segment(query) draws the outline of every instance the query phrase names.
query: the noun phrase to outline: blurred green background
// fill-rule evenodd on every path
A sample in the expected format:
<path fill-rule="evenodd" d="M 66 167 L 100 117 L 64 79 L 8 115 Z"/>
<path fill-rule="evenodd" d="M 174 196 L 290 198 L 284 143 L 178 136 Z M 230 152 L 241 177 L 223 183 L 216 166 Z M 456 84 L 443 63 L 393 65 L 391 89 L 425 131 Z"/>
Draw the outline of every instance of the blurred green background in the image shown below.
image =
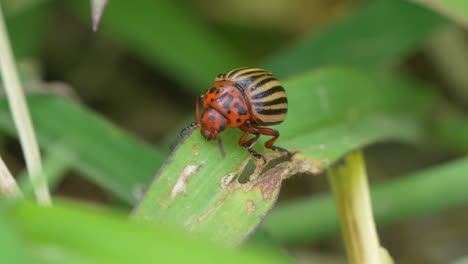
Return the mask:
<path fill-rule="evenodd" d="M 97 32 L 92 31 L 89 1 L 17 0 L 0 0 L 25 89 L 30 96 L 30 107 L 45 158 L 45 167 L 50 170 L 53 195 L 89 201 L 113 208 L 119 208 L 126 213 L 170 152 L 169 145 L 180 129 L 193 120 L 195 99 L 208 88 L 217 74 L 242 66 L 262 67 L 289 83 L 309 72 L 335 67 L 350 67 L 385 84 L 387 90 L 395 89 L 395 102 L 390 102 L 388 108 L 409 110 L 416 122 L 409 118 L 408 133 L 382 136 L 377 135 L 350 145 L 364 147 L 371 185 L 377 184 L 376 213 L 381 241 L 398 263 L 452 263 L 468 254 L 468 192 L 463 188 L 468 182 L 468 167 L 463 157 L 468 149 L 468 31 L 468 4 L 463 1 L 442 1 L 314 0 L 180 0 L 144 0 L 126 1 L 110 0 Z M 329 189 L 324 175 L 300 174 L 284 182 L 277 206 L 263 226 L 300 263 L 344 263 L 346 259 L 336 224 L 332 204 L 324 195 Z M 24 163 L 19 145 L 16 141 L 4 98 L 0 104 L 0 143 L 2 157 L 15 175 L 23 175 Z M 384 110 L 373 104 L 373 93 L 352 93 L 354 83 L 349 83 L 350 93 L 337 94 L 337 102 L 363 104 L 362 111 Z M 303 220 L 305 229 L 315 226 L 317 231 L 283 230 L 277 227 L 295 225 L 288 217 Z M 309 87 L 302 87 L 302 105 L 318 103 L 321 99 L 307 93 Z M 290 131 L 286 147 L 300 148 L 294 140 L 300 135 Z M 399 81 L 403 79 L 420 90 L 405 92 Z M 397 212 L 384 210 L 394 199 L 400 202 Z M 304 117 L 290 116 L 292 126 Z M 14 215 L 29 215 L 27 206 Z M 42 248 L 35 246 L 32 255 L 38 257 Z M 299 209 L 311 202 L 307 214 Z M 330 80 L 340 80 L 331 70 Z M 323 212 L 323 222 L 314 224 Z M 31 234 L 39 227 L 30 226 Z M 304 146 L 305 156 L 311 150 Z M 313 206 L 322 206 L 316 213 Z M 286 122 L 282 131 L 288 131 Z M 355 129 L 365 131 L 366 126 Z"/>

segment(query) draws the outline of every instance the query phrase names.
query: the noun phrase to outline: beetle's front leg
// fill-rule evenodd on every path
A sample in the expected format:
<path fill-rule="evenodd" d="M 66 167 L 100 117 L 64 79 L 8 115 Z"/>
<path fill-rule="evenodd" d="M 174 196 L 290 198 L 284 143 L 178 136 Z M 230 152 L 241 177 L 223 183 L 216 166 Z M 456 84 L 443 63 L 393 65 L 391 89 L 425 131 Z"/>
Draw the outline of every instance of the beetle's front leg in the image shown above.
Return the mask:
<path fill-rule="evenodd" d="M 246 122 L 245 124 L 239 127 L 241 130 L 245 132 L 241 137 L 239 140 L 239 145 L 243 147 L 256 158 L 258 159 L 261 158 L 266 164 L 266 158 L 262 155 L 258 153 L 250 147 L 259 139 L 260 133 L 258 129 L 250 125 L 250 122 Z M 248 141 L 247 138 L 249 134 L 253 134 L 256 136 Z"/>

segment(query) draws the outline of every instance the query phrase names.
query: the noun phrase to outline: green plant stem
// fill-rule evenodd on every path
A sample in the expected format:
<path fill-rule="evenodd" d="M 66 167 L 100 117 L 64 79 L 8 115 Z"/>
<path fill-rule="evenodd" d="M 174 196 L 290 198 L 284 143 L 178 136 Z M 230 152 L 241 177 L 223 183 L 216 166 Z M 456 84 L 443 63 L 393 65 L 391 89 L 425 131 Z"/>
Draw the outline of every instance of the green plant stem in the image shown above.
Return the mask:
<path fill-rule="evenodd" d="M 25 159 L 28 172 L 34 185 L 35 194 L 39 203 L 46 205 L 51 203 L 51 199 L 46 181 L 41 175 L 41 162 L 39 149 L 36 140 L 30 116 L 27 107 L 23 91 L 20 83 L 8 37 L 6 27 L 2 13 L 2 9 L 0 5 L 0 66 L 7 96 L 10 107 L 18 132 Z"/>
<path fill-rule="evenodd" d="M 345 159 L 343 164 L 333 168 L 328 171 L 328 178 L 332 188 L 339 213 L 340 221 L 349 262 L 353 264 L 368 264 L 389 263 L 381 257 L 381 253 L 379 241 L 373 217 L 368 184 L 362 152 L 358 151 L 348 155 Z"/>
<path fill-rule="evenodd" d="M 417 216 L 425 215 L 468 203 L 466 188 L 468 184 L 468 178 L 465 174 L 468 170 L 468 158 L 452 161 L 414 173 L 400 176 L 396 179 L 377 184 L 371 189 L 375 218 L 379 224 L 393 223 Z M 263 224 L 264 228 L 275 238 L 284 243 L 291 243 L 302 241 L 314 241 L 325 238 L 337 233 L 339 229 L 337 213 L 333 206 L 333 199 L 328 193 L 281 204 L 276 207 Z"/>
<path fill-rule="evenodd" d="M 66 172 L 71 166 L 73 162 L 77 160 L 73 154 L 68 151 L 61 145 L 56 145 L 45 149 L 46 151 L 43 156 L 43 169 L 42 171 L 43 177 L 47 178 L 48 186 L 52 191 L 63 178 Z M 18 178 L 18 182 L 21 189 L 26 197 L 30 197 L 33 191 L 33 186 L 32 182 L 27 179 L 26 173 L 21 173 Z"/>

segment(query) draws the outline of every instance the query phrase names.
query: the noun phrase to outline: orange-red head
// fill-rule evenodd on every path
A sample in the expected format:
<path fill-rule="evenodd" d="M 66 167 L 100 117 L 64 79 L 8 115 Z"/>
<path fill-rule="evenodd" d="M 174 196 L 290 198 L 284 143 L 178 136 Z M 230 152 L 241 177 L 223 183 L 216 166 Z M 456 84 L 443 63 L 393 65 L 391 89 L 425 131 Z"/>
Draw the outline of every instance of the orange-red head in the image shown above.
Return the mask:
<path fill-rule="evenodd" d="M 214 109 L 212 108 L 206 108 L 203 113 L 201 117 L 200 123 L 201 129 L 201 134 L 208 140 L 218 139 L 218 134 L 226 128 L 228 121 L 224 116 Z"/>

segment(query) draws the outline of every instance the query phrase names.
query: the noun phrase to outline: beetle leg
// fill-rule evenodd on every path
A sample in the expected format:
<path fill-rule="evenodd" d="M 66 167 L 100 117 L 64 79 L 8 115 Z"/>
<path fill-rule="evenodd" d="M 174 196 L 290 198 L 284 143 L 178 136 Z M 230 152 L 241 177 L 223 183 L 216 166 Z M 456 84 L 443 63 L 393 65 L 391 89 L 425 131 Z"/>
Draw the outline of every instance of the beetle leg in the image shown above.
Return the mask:
<path fill-rule="evenodd" d="M 249 147 L 251 147 L 259 138 L 260 134 L 259 130 L 255 127 L 251 126 L 249 122 L 246 122 L 246 124 L 241 126 L 240 129 L 245 132 L 239 140 L 239 145 L 243 146 L 245 145 Z M 249 134 L 253 134 L 256 136 L 248 141 L 247 138 Z"/>
<path fill-rule="evenodd" d="M 279 138 L 280 134 L 278 130 L 276 130 L 269 128 L 257 127 L 257 131 L 258 130 L 260 134 L 265 135 L 273 136 L 273 138 L 272 138 L 265 143 L 265 147 L 270 149 L 279 151 L 284 152 L 285 152 L 290 156 L 292 156 L 292 153 L 288 151 L 288 150 L 281 147 L 275 146 L 273 145 L 275 141 Z"/>
<path fill-rule="evenodd" d="M 204 97 L 204 95 L 201 95 L 198 99 L 196 103 L 196 115 L 195 122 L 193 122 L 186 127 L 180 131 L 176 138 L 170 143 L 170 148 L 173 149 L 174 149 L 177 144 L 183 139 L 184 139 L 187 134 L 200 125 L 200 104 L 201 104 Z"/>
<path fill-rule="evenodd" d="M 245 148 L 257 159 L 262 158 L 265 163 L 266 163 L 266 159 L 263 155 L 259 154 L 254 150 L 250 147 L 259 139 L 260 133 L 258 129 L 252 126 L 251 126 L 249 122 L 245 122 L 247 123 L 239 127 L 241 130 L 245 132 L 241 137 L 239 140 L 239 145 Z M 256 136 L 248 141 L 247 138 L 249 134 L 253 134 Z"/>

